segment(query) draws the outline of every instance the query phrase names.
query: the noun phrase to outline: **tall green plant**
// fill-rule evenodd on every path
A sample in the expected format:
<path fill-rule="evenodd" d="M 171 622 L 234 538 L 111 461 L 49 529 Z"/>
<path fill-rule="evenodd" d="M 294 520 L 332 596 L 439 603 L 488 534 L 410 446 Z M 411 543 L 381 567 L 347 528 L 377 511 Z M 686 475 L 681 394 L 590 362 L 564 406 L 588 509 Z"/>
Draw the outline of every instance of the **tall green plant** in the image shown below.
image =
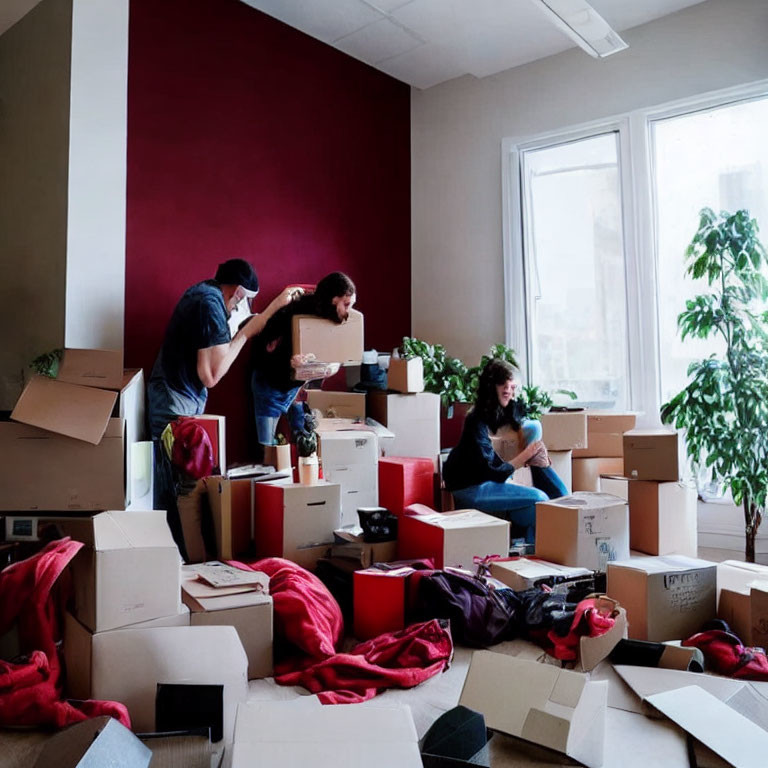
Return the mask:
<path fill-rule="evenodd" d="M 765 511 L 768 488 L 768 312 L 758 310 L 757 305 L 768 300 L 768 262 L 765 249 L 758 239 L 758 225 L 745 210 L 717 215 L 709 208 L 701 210 L 699 227 L 686 251 L 686 273 L 695 280 L 706 278 L 710 291 L 687 301 L 685 310 L 677 317 L 681 339 L 721 337 L 725 344 L 725 355 L 713 354 L 688 366 L 688 386 L 661 407 L 661 420 L 686 430 L 687 450 L 694 463 L 707 469 L 711 478 L 729 488 L 736 504 L 743 504 L 746 536 L 745 553 L 747 561 L 754 562 L 755 537 Z"/>

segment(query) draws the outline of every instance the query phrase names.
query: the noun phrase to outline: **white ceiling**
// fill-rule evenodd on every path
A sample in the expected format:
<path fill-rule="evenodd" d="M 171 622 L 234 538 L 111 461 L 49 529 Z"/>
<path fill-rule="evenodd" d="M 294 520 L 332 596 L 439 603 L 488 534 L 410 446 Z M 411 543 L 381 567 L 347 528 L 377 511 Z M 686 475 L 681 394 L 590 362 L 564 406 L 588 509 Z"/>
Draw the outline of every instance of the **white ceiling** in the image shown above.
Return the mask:
<path fill-rule="evenodd" d="M 421 89 L 464 75 L 483 77 L 575 47 L 575 42 L 555 27 L 531 0 L 242 0 L 248 4 L 400 80 Z M 615 31 L 620 32 L 696 4 L 703 0 L 589 0 L 593 7 Z"/>
<path fill-rule="evenodd" d="M 531 0 L 242 0 L 248 4 L 410 85 L 423 89 L 463 75 L 483 77 L 575 47 L 575 43 L 552 24 Z M 703 0 L 591 0 L 591 4 L 615 31 L 619 32 L 696 4 Z M 0 0 L 0 35 L 37 4 L 40 0 Z"/>

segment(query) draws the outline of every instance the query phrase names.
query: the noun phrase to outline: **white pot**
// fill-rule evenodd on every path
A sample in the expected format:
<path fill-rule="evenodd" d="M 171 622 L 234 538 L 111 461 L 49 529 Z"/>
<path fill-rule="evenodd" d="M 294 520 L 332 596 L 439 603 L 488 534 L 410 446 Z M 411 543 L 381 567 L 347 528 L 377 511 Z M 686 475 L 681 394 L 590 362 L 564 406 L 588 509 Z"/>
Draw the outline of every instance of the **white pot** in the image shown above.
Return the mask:
<path fill-rule="evenodd" d="M 319 472 L 319 464 L 317 454 L 307 457 L 299 457 L 298 461 L 299 483 L 305 485 L 314 485 L 318 484 Z"/>

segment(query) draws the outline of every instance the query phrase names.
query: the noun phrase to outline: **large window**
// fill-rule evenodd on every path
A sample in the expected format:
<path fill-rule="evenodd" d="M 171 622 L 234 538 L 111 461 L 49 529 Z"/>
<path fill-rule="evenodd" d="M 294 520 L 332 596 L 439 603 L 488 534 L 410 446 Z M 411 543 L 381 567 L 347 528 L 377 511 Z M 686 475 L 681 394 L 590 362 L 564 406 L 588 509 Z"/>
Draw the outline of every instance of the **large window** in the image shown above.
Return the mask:
<path fill-rule="evenodd" d="M 618 142 L 619 132 L 612 132 L 525 151 L 521 155 L 524 231 L 524 252 L 529 334 L 528 364 L 530 381 L 548 390 L 565 389 L 575 391 L 580 404 L 608 408 L 625 408 L 628 402 L 625 266 Z"/>
<path fill-rule="evenodd" d="M 700 209 L 704 207 L 732 212 L 744 207 L 762 224 L 764 239 L 768 233 L 768 99 L 748 101 L 652 122 L 653 174 L 656 215 L 658 273 L 658 298 L 661 398 L 664 402 L 686 385 L 688 363 L 724 349 L 723 341 L 687 339 L 681 343 L 677 329 L 677 317 L 685 306 L 685 300 L 696 294 L 707 292 L 706 280 L 693 281 L 685 273 L 685 250 L 697 228 Z"/>

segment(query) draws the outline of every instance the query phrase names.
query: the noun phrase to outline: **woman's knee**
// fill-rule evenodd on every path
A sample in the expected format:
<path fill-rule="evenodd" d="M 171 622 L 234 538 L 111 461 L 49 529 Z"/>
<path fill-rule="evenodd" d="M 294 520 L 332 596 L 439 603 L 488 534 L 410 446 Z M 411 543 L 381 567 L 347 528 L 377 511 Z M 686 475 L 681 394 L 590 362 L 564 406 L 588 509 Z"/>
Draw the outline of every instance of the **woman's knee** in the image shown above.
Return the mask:
<path fill-rule="evenodd" d="M 542 440 L 542 429 L 541 422 L 537 420 L 524 420 L 521 426 L 524 445 L 529 445 L 534 442 Z"/>

